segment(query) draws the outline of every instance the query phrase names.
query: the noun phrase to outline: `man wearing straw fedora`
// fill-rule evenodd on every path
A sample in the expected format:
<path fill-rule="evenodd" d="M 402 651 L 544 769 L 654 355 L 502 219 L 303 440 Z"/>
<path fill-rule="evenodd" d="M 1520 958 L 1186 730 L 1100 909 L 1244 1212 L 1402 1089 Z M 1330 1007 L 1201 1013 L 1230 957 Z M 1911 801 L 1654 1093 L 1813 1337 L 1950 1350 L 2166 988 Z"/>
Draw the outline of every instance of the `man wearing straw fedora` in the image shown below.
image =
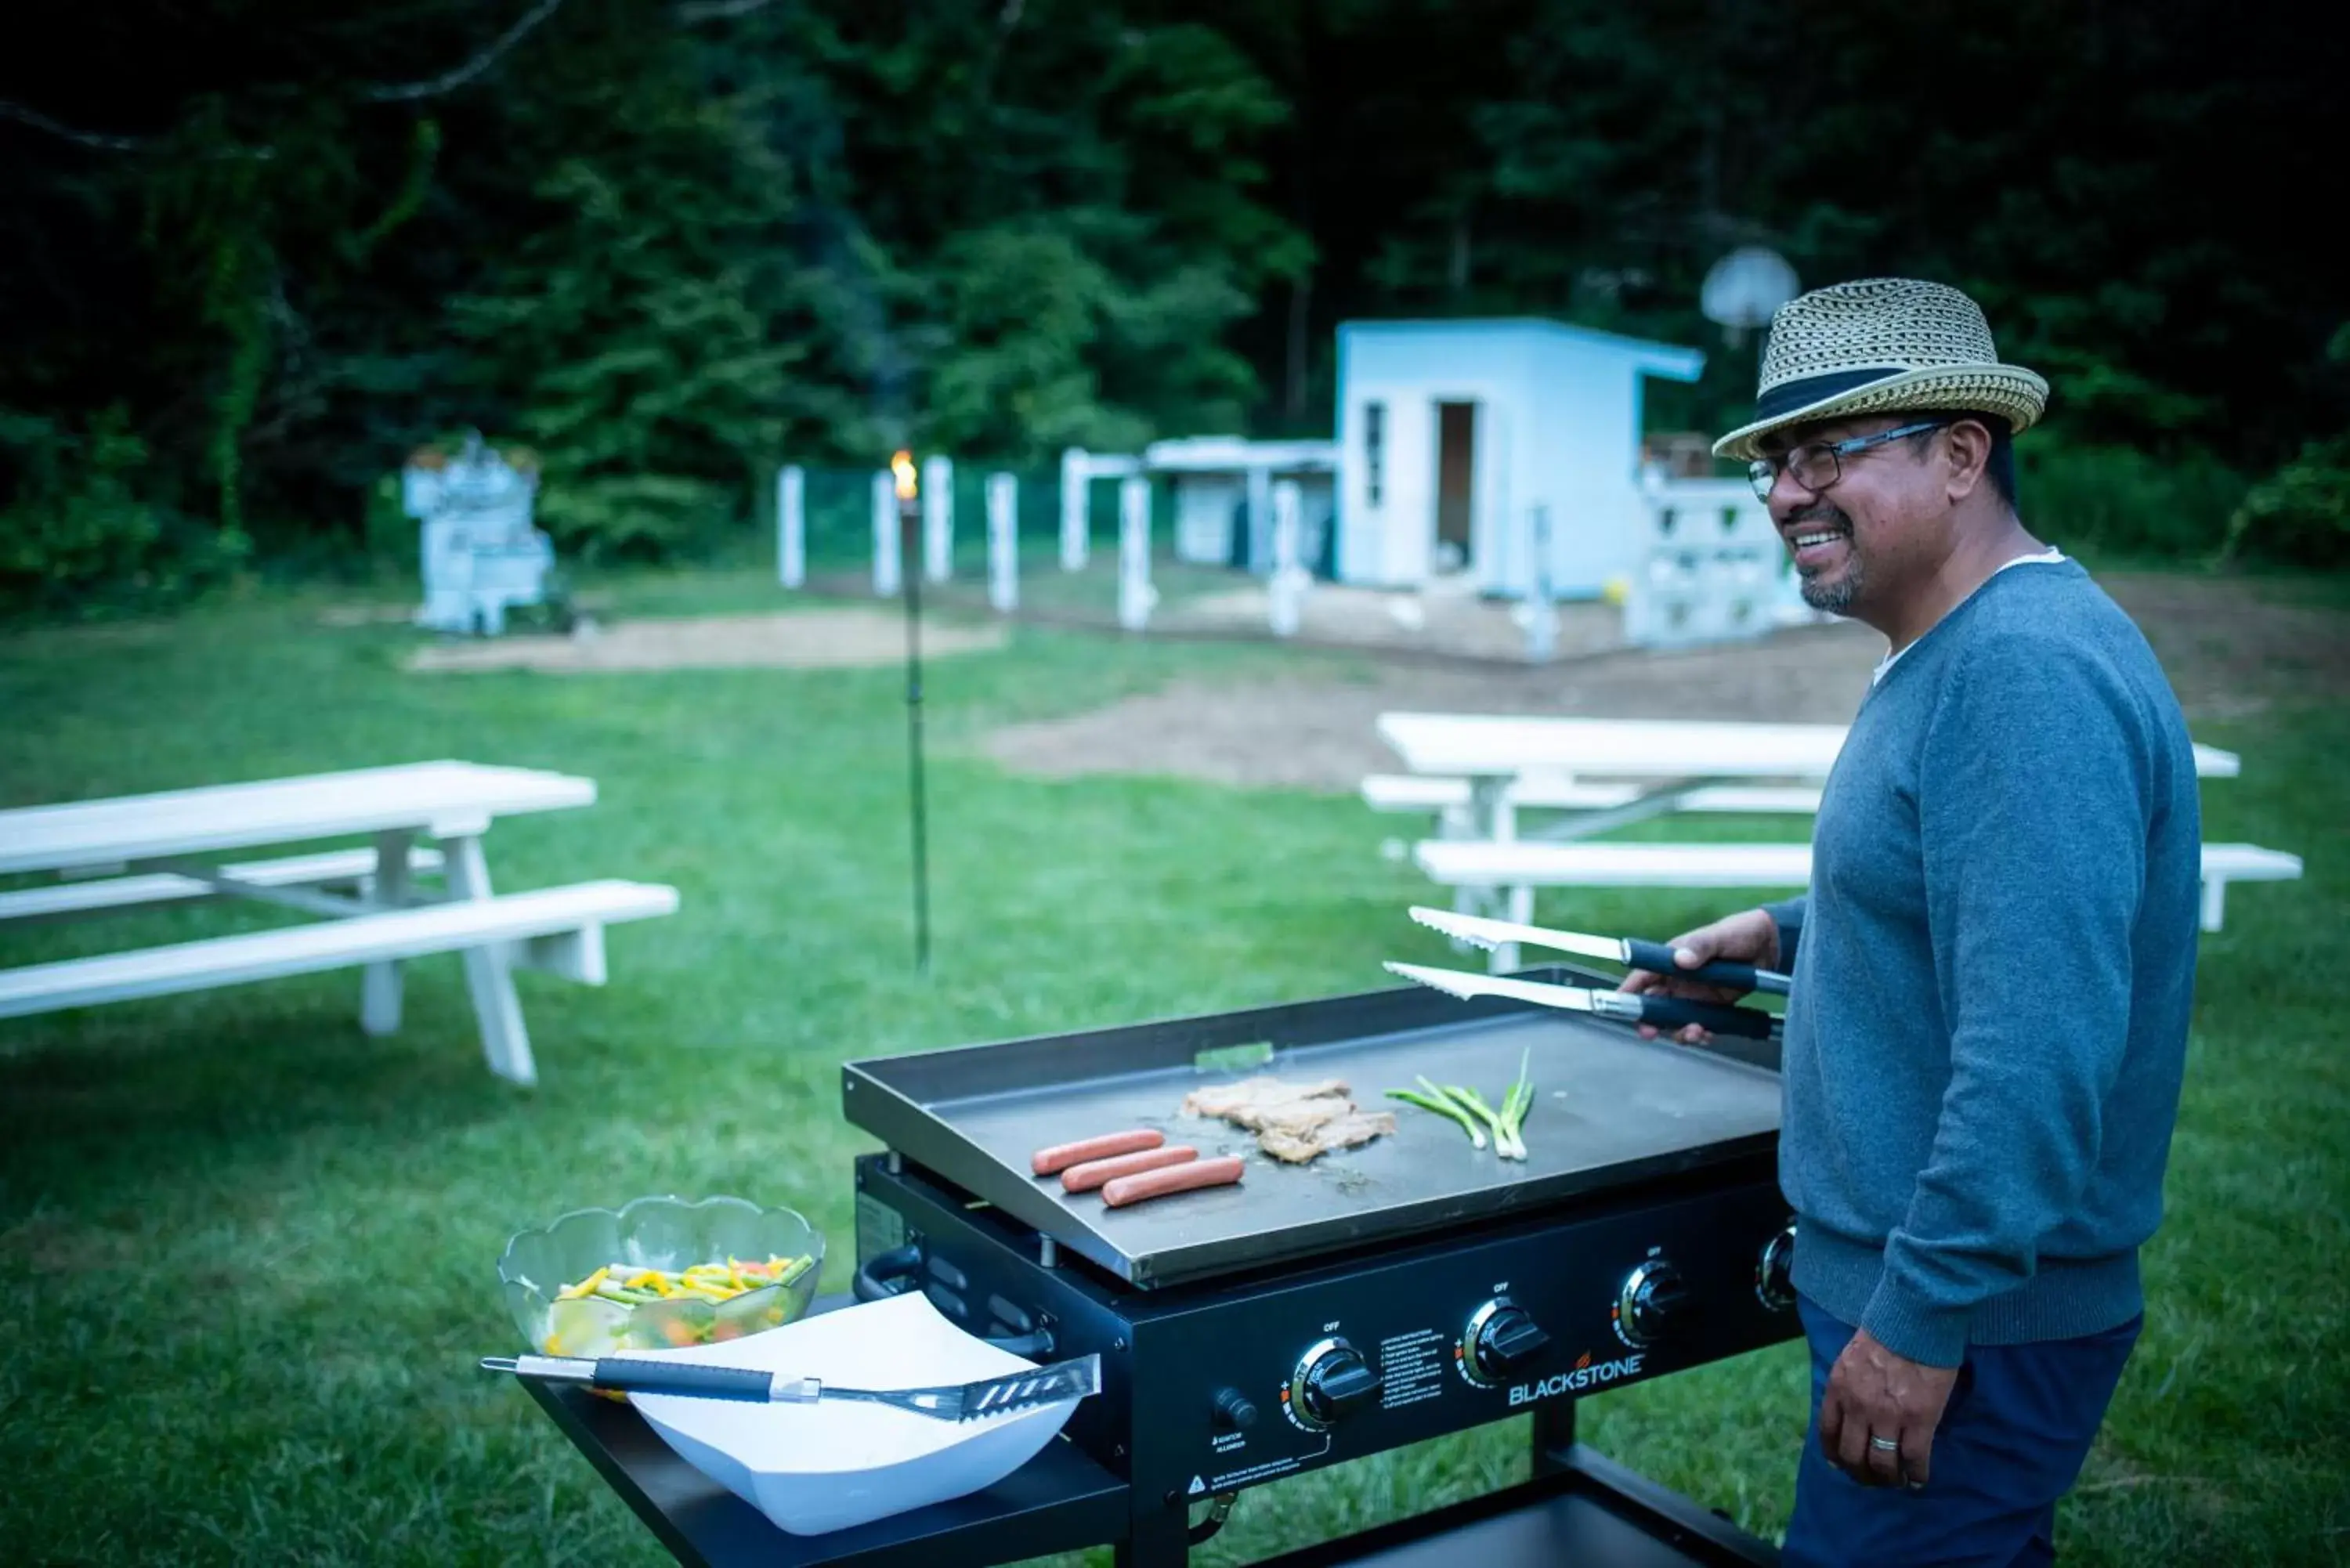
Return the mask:
<path fill-rule="evenodd" d="M 1793 1277 L 1813 1358 L 1814 1407 L 1783 1554 L 1788 1564 L 2051 1563 L 2056 1504 L 2076 1479 L 2143 1322 L 2137 1251 L 2153 1232 L 2181 1084 L 2196 950 L 2199 824 L 2192 750 L 2178 706 L 2146 639 L 2080 566 L 2031 535 L 2018 511 L 2011 440 L 2039 421 L 2049 389 L 2033 372 L 2002 362 L 1974 301 L 1939 284 L 1883 278 L 1839 285 L 1796 297 L 1777 313 L 1762 363 L 1756 417 L 1714 448 L 1748 463 L 1814 606 L 1863 621 L 1888 640 L 1820 802 L 1807 895 L 1733 916 L 1677 939 L 1679 964 L 1736 957 L 1794 972 L 1784 1043 L 1781 1183 L 1798 1220 Z M 1721 998 L 1711 988 L 1643 972 L 1627 986 Z"/>

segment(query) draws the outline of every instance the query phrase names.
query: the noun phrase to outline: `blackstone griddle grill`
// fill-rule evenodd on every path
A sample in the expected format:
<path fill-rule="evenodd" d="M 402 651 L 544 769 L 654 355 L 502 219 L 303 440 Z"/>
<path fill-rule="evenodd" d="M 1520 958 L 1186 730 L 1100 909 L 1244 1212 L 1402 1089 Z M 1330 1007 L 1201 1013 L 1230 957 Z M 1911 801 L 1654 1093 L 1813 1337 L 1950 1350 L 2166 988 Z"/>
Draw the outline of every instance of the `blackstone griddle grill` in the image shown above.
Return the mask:
<path fill-rule="evenodd" d="M 1109 1543 L 1121 1568 L 1178 1568 L 1247 1490 L 1346 1460 L 1515 1416 L 1532 1415 L 1533 1480 L 1489 1497 L 1291 1554 L 1282 1564 L 1509 1564 L 1775 1563 L 1770 1545 L 1574 1442 L 1575 1399 L 1761 1347 L 1798 1334 L 1786 1272 L 1794 1232 L 1774 1177 L 1780 1085 L 1762 1046 L 1708 1050 L 1641 1042 L 1627 1029 L 1519 1002 L 1461 1002 L 1418 987 L 1246 1012 L 851 1063 L 844 1067 L 845 1114 L 889 1149 L 856 1162 L 859 1298 L 919 1288 L 953 1321 L 1039 1360 L 1100 1353 L 1106 1381 L 1038 1459 L 991 1491 L 827 1537 L 791 1538 L 674 1459 L 631 1412 L 564 1389 L 531 1389 L 683 1562 L 979 1565 Z M 1367 1109 L 1418 1075 L 1493 1089 L 1512 1082 L 1527 1050 L 1539 1096 L 1526 1124 L 1527 1161 L 1502 1162 L 1444 1120 L 1399 1106 L 1399 1132 L 1298 1168 L 1271 1160 L 1243 1130 L 1179 1114 L 1191 1089 L 1262 1071 L 1297 1080 L 1341 1077 Z M 1250 1160 L 1243 1184 L 1112 1210 L 1029 1172 L 1033 1149 L 1135 1126 Z M 1609 984 L 1607 977 L 1554 967 L 1528 978 Z"/>

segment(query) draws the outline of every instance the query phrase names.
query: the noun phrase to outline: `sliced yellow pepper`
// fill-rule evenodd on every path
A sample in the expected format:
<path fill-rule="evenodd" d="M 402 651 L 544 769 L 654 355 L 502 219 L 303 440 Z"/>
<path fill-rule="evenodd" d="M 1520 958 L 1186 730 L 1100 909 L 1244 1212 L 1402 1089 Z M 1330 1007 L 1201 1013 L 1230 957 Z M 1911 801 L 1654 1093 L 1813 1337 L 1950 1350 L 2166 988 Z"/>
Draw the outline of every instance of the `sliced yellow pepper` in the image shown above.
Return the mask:
<path fill-rule="evenodd" d="M 577 1285 L 566 1287 L 559 1292 L 557 1299 L 577 1299 L 596 1293 L 598 1287 L 605 1282 L 609 1269 L 599 1267 L 592 1275 Z"/>
<path fill-rule="evenodd" d="M 663 1300 L 685 1297 L 723 1303 L 743 1294 L 786 1282 L 806 1268 L 806 1259 L 787 1260 L 771 1252 L 764 1263 L 729 1255 L 724 1262 L 696 1263 L 678 1272 L 625 1263 L 607 1264 L 578 1283 L 560 1288 L 558 1301 L 600 1295 L 627 1303 L 631 1300 L 622 1292 L 648 1292 Z"/>

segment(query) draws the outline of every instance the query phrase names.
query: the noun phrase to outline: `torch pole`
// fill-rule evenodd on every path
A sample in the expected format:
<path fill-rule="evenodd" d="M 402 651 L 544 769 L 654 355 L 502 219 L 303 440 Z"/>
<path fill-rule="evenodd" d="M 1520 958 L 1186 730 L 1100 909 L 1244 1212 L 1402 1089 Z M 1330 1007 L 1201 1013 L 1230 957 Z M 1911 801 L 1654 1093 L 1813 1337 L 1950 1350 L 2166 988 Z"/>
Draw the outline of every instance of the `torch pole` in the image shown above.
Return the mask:
<path fill-rule="evenodd" d="M 930 967 L 929 904 L 920 644 L 920 635 L 921 568 L 914 551 L 920 540 L 920 505 L 910 485 L 900 484 L 898 491 L 902 558 L 907 567 L 901 574 L 907 637 L 907 674 L 906 690 L 910 777 L 910 808 L 916 960 L 918 970 L 927 974 Z"/>

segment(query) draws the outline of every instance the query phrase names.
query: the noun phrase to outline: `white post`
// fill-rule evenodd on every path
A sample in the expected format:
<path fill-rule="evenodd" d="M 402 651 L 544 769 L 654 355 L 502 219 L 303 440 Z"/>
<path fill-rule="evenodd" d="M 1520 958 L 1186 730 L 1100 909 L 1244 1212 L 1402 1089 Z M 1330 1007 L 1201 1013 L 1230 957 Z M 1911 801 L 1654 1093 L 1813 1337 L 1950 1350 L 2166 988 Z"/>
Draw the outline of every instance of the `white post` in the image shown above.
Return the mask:
<path fill-rule="evenodd" d="M 1061 466 L 1061 520 L 1060 561 L 1064 571 L 1078 571 L 1087 564 L 1089 540 L 1089 492 L 1090 468 L 1087 454 L 1083 449 L 1072 448 L 1064 451 Z"/>
<path fill-rule="evenodd" d="M 1271 488 L 1273 569 L 1268 592 L 1272 631 L 1278 637 L 1293 637 L 1299 628 L 1303 598 L 1309 576 L 1299 563 L 1302 497 L 1300 485 L 1294 479 L 1274 483 Z"/>
<path fill-rule="evenodd" d="M 778 578 L 783 587 L 795 588 L 805 585 L 805 553 L 804 471 L 795 464 L 782 467 L 777 477 L 776 498 L 778 535 Z"/>
<path fill-rule="evenodd" d="M 873 536 L 873 589 L 878 597 L 889 598 L 898 596 L 901 584 L 901 554 L 893 474 L 885 469 L 874 473 L 871 488 L 871 522 Z"/>
<path fill-rule="evenodd" d="M 1145 628 L 1157 596 L 1149 581 L 1150 557 L 1150 486 L 1149 477 L 1139 474 L 1123 479 L 1120 489 L 1120 517 L 1118 621 L 1125 629 L 1138 632 Z"/>
<path fill-rule="evenodd" d="M 951 458 L 932 455 L 923 461 L 921 477 L 926 574 L 930 582 L 946 582 L 951 574 L 954 505 L 952 483 L 953 465 Z"/>
<path fill-rule="evenodd" d="M 1247 570 L 1253 575 L 1272 570 L 1270 534 L 1273 522 L 1269 488 L 1271 483 L 1270 471 L 1261 465 L 1250 467 L 1246 472 L 1244 519 L 1247 536 L 1243 547 L 1243 558 Z"/>
<path fill-rule="evenodd" d="M 1549 506 L 1537 503 L 1529 511 L 1530 564 L 1526 601 L 1527 657 L 1530 662 L 1547 662 L 1555 656 L 1556 645 L 1556 618 L 1551 593 L 1551 537 Z"/>
<path fill-rule="evenodd" d="M 1010 472 L 998 472 L 989 476 L 985 490 L 988 530 L 990 603 L 996 611 L 1009 614 L 1017 607 L 1017 479 Z"/>

